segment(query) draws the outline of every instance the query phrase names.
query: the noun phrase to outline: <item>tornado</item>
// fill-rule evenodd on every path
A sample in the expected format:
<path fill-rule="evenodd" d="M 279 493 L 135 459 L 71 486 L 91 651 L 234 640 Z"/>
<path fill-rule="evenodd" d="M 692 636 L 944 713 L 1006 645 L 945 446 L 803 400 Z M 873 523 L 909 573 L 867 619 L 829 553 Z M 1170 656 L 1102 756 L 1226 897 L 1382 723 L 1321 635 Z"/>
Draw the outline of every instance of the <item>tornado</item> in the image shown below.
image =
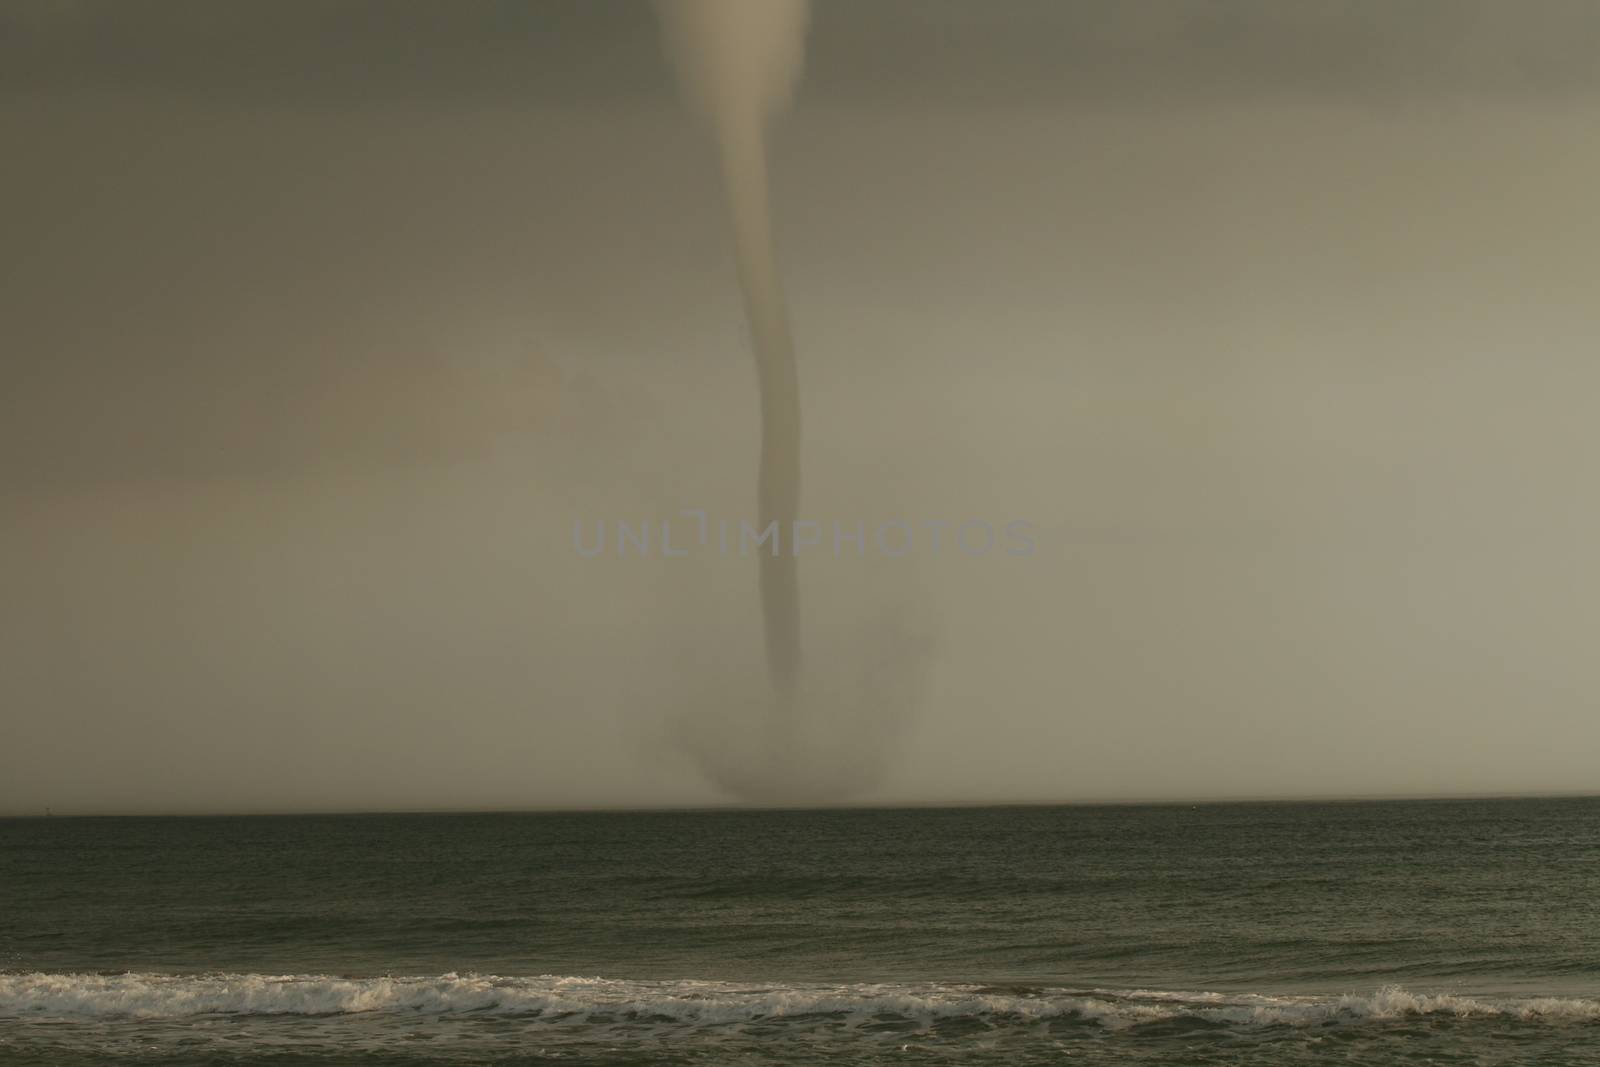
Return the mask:
<path fill-rule="evenodd" d="M 656 0 L 666 54 L 676 69 L 688 102 L 708 123 L 719 152 L 741 288 L 753 346 L 760 394 L 761 440 L 757 483 L 758 520 L 763 531 L 775 524 L 776 540 L 759 551 L 759 574 L 768 674 L 780 707 L 792 704 L 801 663 L 797 561 L 790 542 L 799 507 L 801 422 L 795 353 L 774 251 L 769 203 L 766 139 L 771 120 L 788 105 L 803 69 L 808 0 Z"/>

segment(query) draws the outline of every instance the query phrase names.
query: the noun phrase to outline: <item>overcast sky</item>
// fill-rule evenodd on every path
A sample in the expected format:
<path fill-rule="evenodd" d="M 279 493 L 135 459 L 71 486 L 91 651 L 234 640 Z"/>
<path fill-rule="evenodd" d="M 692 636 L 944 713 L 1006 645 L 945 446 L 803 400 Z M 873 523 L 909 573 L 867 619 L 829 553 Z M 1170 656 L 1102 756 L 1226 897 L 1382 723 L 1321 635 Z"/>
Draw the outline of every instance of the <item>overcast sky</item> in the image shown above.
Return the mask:
<path fill-rule="evenodd" d="M 1600 569 L 1595 568 L 1600 239 L 1600 7 L 1588 2 L 816 2 L 804 85 L 771 142 L 775 228 L 798 349 L 806 430 L 803 512 L 820 522 L 1027 522 L 1035 554 L 807 555 L 801 565 L 806 662 L 820 696 L 807 753 L 823 782 L 842 764 L 858 801 L 917 802 L 1600 790 Z M 732 799 L 704 772 L 744 757 L 743 725 L 764 700 L 754 561 L 702 551 L 684 559 L 579 557 L 572 524 L 670 518 L 685 508 L 752 520 L 758 406 L 714 153 L 679 100 L 649 6 L 623 2 L 0 2 L 0 813 L 705 804 Z"/>

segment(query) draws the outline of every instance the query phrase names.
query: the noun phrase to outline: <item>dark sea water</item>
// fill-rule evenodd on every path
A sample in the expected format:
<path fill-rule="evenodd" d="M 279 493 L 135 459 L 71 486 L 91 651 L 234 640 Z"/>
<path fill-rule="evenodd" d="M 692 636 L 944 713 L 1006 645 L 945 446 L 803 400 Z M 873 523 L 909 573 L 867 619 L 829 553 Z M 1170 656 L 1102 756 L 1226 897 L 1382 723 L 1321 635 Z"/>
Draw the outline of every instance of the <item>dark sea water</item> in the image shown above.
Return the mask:
<path fill-rule="evenodd" d="M 0 820 L 0 1063 L 623 1063 L 1600 1064 L 1600 799 L 901 810 Z"/>

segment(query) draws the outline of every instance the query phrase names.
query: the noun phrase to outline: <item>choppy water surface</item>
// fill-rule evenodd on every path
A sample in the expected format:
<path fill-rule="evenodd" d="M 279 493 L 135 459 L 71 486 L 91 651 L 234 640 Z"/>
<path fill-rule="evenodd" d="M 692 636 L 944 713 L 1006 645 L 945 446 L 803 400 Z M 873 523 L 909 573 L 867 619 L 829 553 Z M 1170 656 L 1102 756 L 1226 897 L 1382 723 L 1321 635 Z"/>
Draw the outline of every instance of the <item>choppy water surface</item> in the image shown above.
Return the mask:
<path fill-rule="evenodd" d="M 1257 1064 L 1397 1062 L 1591 1064 L 1600 1058 L 1600 799 L 873 811 L 0 820 L 0 1062 L 326 1062 L 847 1063 L 1063 1062 Z"/>

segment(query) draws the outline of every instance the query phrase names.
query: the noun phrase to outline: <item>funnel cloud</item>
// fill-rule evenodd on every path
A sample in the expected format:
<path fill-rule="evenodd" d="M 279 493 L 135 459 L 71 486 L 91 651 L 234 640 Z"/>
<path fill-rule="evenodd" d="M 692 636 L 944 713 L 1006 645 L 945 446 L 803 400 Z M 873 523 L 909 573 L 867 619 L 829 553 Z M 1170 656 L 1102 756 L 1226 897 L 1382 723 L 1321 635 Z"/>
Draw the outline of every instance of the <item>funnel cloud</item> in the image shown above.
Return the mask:
<path fill-rule="evenodd" d="M 828 649 L 826 671 L 803 672 L 798 565 L 801 473 L 801 411 L 795 350 L 775 255 L 769 193 L 767 134 L 769 124 L 789 103 L 802 74 L 808 0 L 657 0 L 665 48 L 691 106 L 708 122 L 716 143 L 760 392 L 761 434 L 757 499 L 760 530 L 775 529 L 771 550 L 757 552 L 768 687 L 752 686 L 711 664 L 685 683 L 691 707 L 681 723 L 688 750 L 707 779 L 728 794 L 759 803 L 830 803 L 868 791 L 881 779 L 900 741 L 919 692 L 919 664 L 929 643 L 900 623 L 865 628 L 846 646 Z M 852 629 L 830 614 L 830 639 Z"/>
<path fill-rule="evenodd" d="M 759 566 L 767 661 L 775 696 L 781 704 L 792 704 L 801 663 L 798 565 L 786 543 L 799 516 L 801 420 L 795 353 L 773 247 L 765 134 L 768 119 L 788 104 L 802 69 L 808 0 L 659 0 L 664 42 L 691 101 L 709 121 L 719 148 L 741 284 L 755 352 L 761 400 L 761 444 L 758 480 L 758 515 L 762 530 L 775 522 L 778 533 L 773 552 L 761 554 Z"/>

